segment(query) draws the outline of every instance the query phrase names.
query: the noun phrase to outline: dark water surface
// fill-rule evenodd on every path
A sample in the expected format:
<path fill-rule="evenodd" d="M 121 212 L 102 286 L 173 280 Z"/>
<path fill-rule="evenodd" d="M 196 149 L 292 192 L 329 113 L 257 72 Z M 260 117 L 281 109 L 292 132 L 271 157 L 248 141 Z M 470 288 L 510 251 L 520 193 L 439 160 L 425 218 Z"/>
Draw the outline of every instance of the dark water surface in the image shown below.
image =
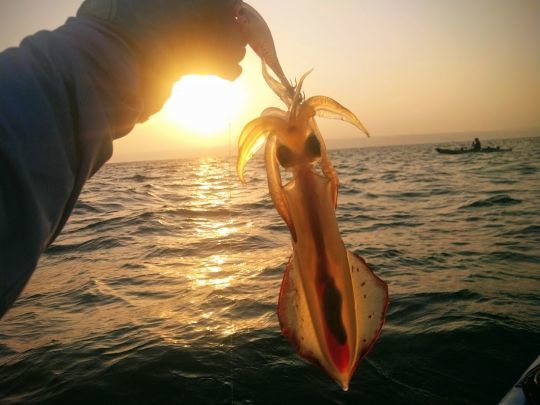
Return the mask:
<path fill-rule="evenodd" d="M 239 185 L 234 173 L 234 162 L 217 159 L 109 164 L 88 183 L 67 228 L 41 260 L 38 270 L 16 305 L 0 323 L 0 402 L 19 403 L 346 404 L 495 404 L 540 352 L 540 138 L 498 141 L 496 145 L 515 148 L 510 153 L 437 156 L 433 145 L 405 146 L 335 151 L 330 153 L 342 183 L 337 215 L 346 246 L 366 259 L 379 276 L 389 284 L 391 299 L 386 325 L 372 352 L 360 365 L 346 393 L 319 370 L 299 359 L 280 333 L 275 309 L 284 266 L 291 252 L 288 232 L 268 197 L 262 159 L 256 159 L 247 166 L 248 185 Z"/>

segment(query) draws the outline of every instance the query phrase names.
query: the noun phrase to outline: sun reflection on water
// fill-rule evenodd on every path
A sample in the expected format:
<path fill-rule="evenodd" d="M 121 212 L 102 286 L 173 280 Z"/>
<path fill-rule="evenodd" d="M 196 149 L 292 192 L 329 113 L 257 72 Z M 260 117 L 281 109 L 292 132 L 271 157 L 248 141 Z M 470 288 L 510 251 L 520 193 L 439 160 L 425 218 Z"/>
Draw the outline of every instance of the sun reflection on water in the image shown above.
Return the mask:
<path fill-rule="evenodd" d="M 122 201 L 124 210 L 116 222 L 99 223 L 101 233 L 114 232 L 110 239 L 126 241 L 113 245 L 110 255 L 103 255 L 103 248 L 84 251 L 87 258 L 92 261 L 92 272 L 81 271 L 77 278 L 67 277 L 73 270 L 69 262 L 59 263 L 56 255 L 48 256 L 41 268 L 55 268 L 56 283 L 51 283 L 50 272 L 37 272 L 33 284 L 47 291 L 61 291 L 50 301 L 55 307 L 41 317 L 48 323 L 62 325 L 51 329 L 59 334 L 59 341 L 83 339 L 89 324 L 98 332 L 124 328 L 129 334 L 131 330 L 145 330 L 142 336 L 130 335 L 134 339 L 143 339 L 149 346 L 163 342 L 178 346 L 185 346 L 204 341 L 210 344 L 223 344 L 222 339 L 251 330 L 271 326 L 277 328 L 274 307 L 277 299 L 283 266 L 289 253 L 287 234 L 272 234 L 273 238 L 260 237 L 264 229 L 273 223 L 276 217 L 245 215 L 267 192 L 262 191 L 254 197 L 251 189 L 238 187 L 233 160 L 217 159 L 201 159 L 197 161 L 166 163 L 159 175 L 153 172 L 144 182 L 142 174 L 130 184 L 129 197 Z M 89 236 L 81 232 L 81 224 L 93 223 L 101 219 L 83 217 L 76 232 L 66 236 L 79 245 Z M 66 313 L 74 302 L 81 302 L 86 310 Z M 16 344 L 23 349 L 36 342 L 29 339 Z M 59 285 L 68 286 L 69 294 L 65 294 Z M 98 301 L 100 312 L 95 309 Z M 95 230 L 94 226 L 83 229 Z"/>
<path fill-rule="evenodd" d="M 224 275 L 224 271 L 223 267 L 226 263 L 226 258 L 221 255 L 213 255 L 207 259 L 204 263 L 201 263 L 199 267 L 195 268 L 192 274 L 188 278 L 194 281 L 197 287 L 201 287 L 210 286 L 216 289 L 222 289 L 229 286 L 235 277 L 230 274 Z"/>
<path fill-rule="evenodd" d="M 215 239 L 221 244 L 227 245 L 227 239 L 232 237 L 239 232 L 231 213 L 232 197 L 232 180 L 229 172 L 230 167 L 225 164 L 214 159 L 201 159 L 195 170 L 196 177 L 193 183 L 192 193 L 193 197 L 193 208 L 202 210 L 205 214 L 196 220 L 197 225 L 194 230 L 197 238 L 215 246 Z M 199 261 L 193 269 L 188 278 L 195 282 L 195 287 L 211 287 L 217 290 L 229 287 L 236 277 L 227 270 L 230 253 L 211 255 Z"/>

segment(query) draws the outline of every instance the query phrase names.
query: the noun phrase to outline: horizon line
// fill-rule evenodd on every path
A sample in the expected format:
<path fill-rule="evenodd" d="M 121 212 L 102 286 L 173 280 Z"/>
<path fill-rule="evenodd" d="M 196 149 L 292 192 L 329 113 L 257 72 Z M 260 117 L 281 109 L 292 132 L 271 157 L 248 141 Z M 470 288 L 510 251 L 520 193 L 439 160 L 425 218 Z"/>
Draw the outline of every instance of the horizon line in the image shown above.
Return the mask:
<path fill-rule="evenodd" d="M 378 137 L 369 139 L 375 139 L 395 137 L 395 138 L 406 137 L 426 138 L 436 136 L 446 136 L 451 135 L 466 136 L 471 136 L 481 134 L 490 134 L 490 141 L 510 139 L 522 139 L 540 137 L 540 127 L 528 128 L 518 130 L 512 129 L 504 130 L 488 131 L 484 130 L 480 131 L 472 131 L 436 133 L 431 134 L 427 133 L 411 134 L 407 135 L 403 134 L 399 135 L 382 135 Z M 231 158 L 236 157 L 236 153 L 229 155 L 220 148 L 220 151 L 214 148 L 213 152 L 204 153 L 203 149 L 194 150 L 194 154 L 190 156 L 167 157 L 161 158 L 143 158 L 139 159 L 111 161 L 112 159 L 104 164 L 119 164 L 158 161 L 187 160 L 198 159 Z M 467 142 L 463 139 L 431 142 L 415 142 L 419 140 L 409 142 L 373 145 L 354 145 L 346 146 L 337 144 L 341 143 L 354 141 L 356 138 L 340 138 L 338 139 L 332 139 L 326 142 L 328 150 L 362 149 L 383 147 L 404 146 L 425 145 L 445 143 L 454 143 Z M 507 131 L 518 132 L 513 136 L 508 136 L 501 138 L 496 137 Z"/>

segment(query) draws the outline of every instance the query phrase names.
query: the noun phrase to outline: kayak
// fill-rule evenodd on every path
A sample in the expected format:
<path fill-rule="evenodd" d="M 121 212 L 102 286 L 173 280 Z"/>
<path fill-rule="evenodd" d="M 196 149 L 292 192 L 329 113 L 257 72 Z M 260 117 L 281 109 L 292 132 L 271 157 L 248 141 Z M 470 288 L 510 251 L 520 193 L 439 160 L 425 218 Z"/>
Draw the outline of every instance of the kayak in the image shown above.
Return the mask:
<path fill-rule="evenodd" d="M 484 153 L 503 152 L 507 152 L 512 151 L 512 148 L 486 147 L 487 148 L 475 149 L 468 148 L 454 149 L 436 148 L 436 151 L 442 154 L 455 154 L 478 153 Z"/>
<path fill-rule="evenodd" d="M 535 361 L 531 364 L 516 383 L 499 403 L 499 405 L 532 405 L 540 403 L 540 356 L 538 356 Z"/>

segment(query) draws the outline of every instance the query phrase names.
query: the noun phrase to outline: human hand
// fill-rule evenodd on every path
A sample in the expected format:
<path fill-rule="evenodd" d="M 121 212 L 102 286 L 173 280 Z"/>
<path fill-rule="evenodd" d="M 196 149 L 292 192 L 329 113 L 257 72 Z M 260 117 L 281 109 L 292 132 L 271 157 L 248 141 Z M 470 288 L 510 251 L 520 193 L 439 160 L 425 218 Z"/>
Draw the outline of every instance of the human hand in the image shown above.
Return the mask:
<path fill-rule="evenodd" d="M 237 0 L 85 0 L 76 14 L 80 17 L 97 19 L 117 33 L 135 52 L 139 61 L 142 77 L 141 84 L 148 115 L 158 110 L 170 94 L 173 83 L 185 74 L 213 74 L 232 81 L 239 76 L 242 70 L 239 64 L 245 54 L 246 39 L 242 33 L 236 20 L 237 13 L 242 1 Z"/>

